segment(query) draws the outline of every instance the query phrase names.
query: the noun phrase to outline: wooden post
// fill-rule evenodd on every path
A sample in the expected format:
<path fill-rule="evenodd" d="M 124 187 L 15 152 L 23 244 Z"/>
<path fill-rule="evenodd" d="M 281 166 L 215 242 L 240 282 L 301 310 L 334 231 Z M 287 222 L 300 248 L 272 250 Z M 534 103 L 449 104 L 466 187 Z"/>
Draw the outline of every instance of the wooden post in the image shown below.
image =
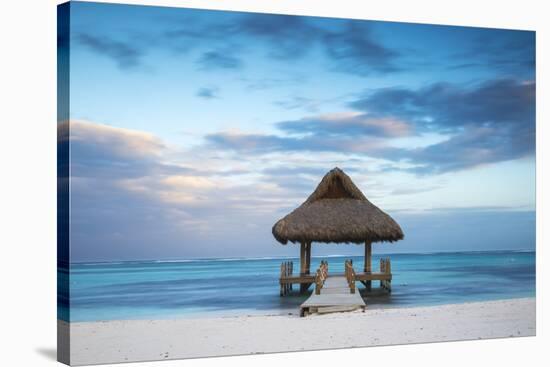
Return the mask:
<path fill-rule="evenodd" d="M 285 277 L 288 277 L 289 273 L 289 263 L 287 262 L 285 262 Z M 287 282 L 285 285 L 285 294 L 288 294 L 289 292 L 289 286 Z"/>
<path fill-rule="evenodd" d="M 306 275 L 306 271 L 308 270 L 306 267 L 307 247 L 307 243 L 305 242 L 301 242 L 300 247 L 300 275 Z M 305 293 L 309 287 L 310 284 L 304 283 L 300 283 L 300 293 Z"/>
<path fill-rule="evenodd" d="M 293 274 L 293 263 L 291 260 L 290 265 L 289 275 L 292 276 Z M 293 289 L 293 285 L 291 282 L 289 285 L 290 291 L 294 290 Z"/>
<path fill-rule="evenodd" d="M 305 273 L 306 265 L 305 261 L 306 251 L 306 244 L 305 242 L 301 242 L 300 247 L 300 275 L 304 275 Z"/>
<path fill-rule="evenodd" d="M 321 275 L 320 270 L 317 270 L 316 275 L 315 289 L 315 293 L 316 295 L 320 295 L 321 286 Z"/>
<path fill-rule="evenodd" d="M 365 249 L 364 268 L 364 272 L 371 272 L 372 270 L 372 264 L 371 266 L 372 258 L 372 244 L 370 241 L 366 241 L 365 244 Z"/>
<path fill-rule="evenodd" d="M 310 274 L 311 255 L 311 242 L 307 243 L 306 242 L 305 250 L 306 250 L 305 269 L 305 274 Z"/>
<path fill-rule="evenodd" d="M 289 275 L 289 264 L 287 261 L 286 266 L 286 277 L 290 276 Z M 286 294 L 290 293 L 289 292 L 290 287 L 288 283 L 286 283 L 285 295 Z"/>
<path fill-rule="evenodd" d="M 380 273 L 385 273 L 384 263 L 384 259 L 382 258 L 380 258 Z M 384 280 L 380 280 L 380 287 L 383 288 L 384 288 Z"/>
<path fill-rule="evenodd" d="M 282 282 L 282 279 L 284 275 L 284 263 L 281 263 L 280 274 L 280 295 L 281 297 L 284 296 L 284 286 Z"/>
<path fill-rule="evenodd" d="M 387 260 L 387 268 L 386 270 L 388 274 L 391 274 L 391 263 L 389 257 Z M 390 293 L 391 293 L 391 280 L 388 280 L 387 283 L 387 288 Z"/>
<path fill-rule="evenodd" d="M 352 264 L 351 260 L 346 260 L 345 265 L 345 276 L 347 281 L 350 288 L 350 293 L 354 294 L 355 292 L 355 273 Z"/>
<path fill-rule="evenodd" d="M 372 245 L 371 241 L 366 241 L 365 243 L 365 247 L 364 268 L 364 272 L 369 274 L 372 270 Z M 370 292 L 372 288 L 372 281 L 368 280 L 367 282 L 366 280 L 366 290 Z"/>

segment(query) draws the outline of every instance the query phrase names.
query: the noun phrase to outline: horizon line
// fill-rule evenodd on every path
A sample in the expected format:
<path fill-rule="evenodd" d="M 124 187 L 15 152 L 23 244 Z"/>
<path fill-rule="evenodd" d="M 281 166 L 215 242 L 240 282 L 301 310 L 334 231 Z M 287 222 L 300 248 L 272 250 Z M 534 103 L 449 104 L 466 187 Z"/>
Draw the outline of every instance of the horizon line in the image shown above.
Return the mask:
<path fill-rule="evenodd" d="M 266 260 L 289 259 L 295 259 L 300 257 L 298 256 L 267 256 L 260 256 L 246 257 L 242 256 L 230 257 L 204 257 L 182 258 L 145 259 L 119 260 L 96 260 L 74 261 L 69 262 L 71 265 L 86 264 L 92 263 L 99 264 L 139 262 L 155 262 L 159 263 L 166 262 L 175 262 L 214 261 L 255 261 Z M 450 251 L 434 251 L 412 252 L 375 253 L 372 255 L 383 255 L 387 256 L 400 255 L 433 255 L 442 254 L 465 253 L 473 254 L 478 253 L 516 252 L 519 253 L 536 252 L 536 249 L 529 249 L 506 249 L 484 250 Z M 352 257 L 363 257 L 363 255 L 337 254 L 332 254 L 330 255 L 312 255 L 311 258 Z"/>

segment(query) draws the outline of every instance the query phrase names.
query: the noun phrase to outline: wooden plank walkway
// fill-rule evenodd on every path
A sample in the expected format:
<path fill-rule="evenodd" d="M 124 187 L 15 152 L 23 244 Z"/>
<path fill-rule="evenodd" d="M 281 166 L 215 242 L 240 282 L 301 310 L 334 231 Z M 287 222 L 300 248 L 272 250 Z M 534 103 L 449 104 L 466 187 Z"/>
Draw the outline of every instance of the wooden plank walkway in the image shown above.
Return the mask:
<path fill-rule="evenodd" d="M 300 307 L 300 315 L 304 316 L 315 312 L 320 313 L 351 311 L 361 308 L 363 309 L 367 306 L 358 291 L 351 293 L 350 288 L 344 275 L 337 275 L 331 276 L 329 275 L 325 281 L 319 295 L 314 292 L 312 294 Z"/>

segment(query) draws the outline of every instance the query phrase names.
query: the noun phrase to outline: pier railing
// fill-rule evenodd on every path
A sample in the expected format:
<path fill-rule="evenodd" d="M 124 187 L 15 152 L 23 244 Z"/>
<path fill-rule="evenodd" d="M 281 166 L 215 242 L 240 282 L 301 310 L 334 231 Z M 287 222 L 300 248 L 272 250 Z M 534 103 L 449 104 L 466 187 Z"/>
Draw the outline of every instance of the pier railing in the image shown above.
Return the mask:
<path fill-rule="evenodd" d="M 287 262 L 283 262 L 281 265 L 281 270 L 280 277 L 281 279 L 292 276 L 293 272 L 293 264 L 292 260 Z M 285 283 L 281 282 L 280 287 L 280 295 L 283 296 L 287 294 L 291 291 L 292 291 L 292 283 Z"/>
<path fill-rule="evenodd" d="M 321 290 L 328 275 L 328 262 L 322 260 L 320 265 L 316 272 L 315 281 L 315 294 L 319 295 Z"/>
<path fill-rule="evenodd" d="M 391 274 L 391 263 L 389 258 L 381 258 L 380 261 L 380 272 L 386 274 Z M 390 292 L 391 292 L 391 280 L 381 280 L 380 282 L 380 286 Z"/>
<path fill-rule="evenodd" d="M 352 261 L 353 260 L 346 260 L 345 263 L 345 276 L 347 281 L 350 288 L 350 293 L 355 293 L 355 272 L 353 268 Z"/>

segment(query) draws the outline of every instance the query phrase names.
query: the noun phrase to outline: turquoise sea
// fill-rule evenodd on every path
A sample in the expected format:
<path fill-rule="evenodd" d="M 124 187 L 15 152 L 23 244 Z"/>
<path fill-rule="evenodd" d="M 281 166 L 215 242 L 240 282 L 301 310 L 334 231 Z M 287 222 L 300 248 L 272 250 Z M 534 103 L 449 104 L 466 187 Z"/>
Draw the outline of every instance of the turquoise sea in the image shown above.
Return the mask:
<path fill-rule="evenodd" d="M 59 293 L 58 318 L 73 322 L 124 319 L 152 319 L 190 317 L 211 317 L 248 314 L 282 314 L 297 311 L 298 305 L 308 296 L 294 296 L 280 297 L 278 279 L 281 261 L 294 261 L 297 270 L 299 258 L 260 258 L 250 259 L 230 258 L 225 259 L 204 259 L 157 261 L 102 262 L 77 263 L 58 267 L 59 282 L 66 281 L 69 273 L 70 295 Z M 373 268 L 377 269 L 380 257 L 390 257 L 392 262 L 393 282 L 393 292 L 389 295 L 376 292 L 367 298 L 368 308 L 393 307 L 405 307 L 515 298 L 535 296 L 535 251 L 494 251 L 490 252 L 470 252 L 415 254 L 389 254 L 373 256 Z M 316 268 L 321 260 L 328 260 L 330 272 L 343 272 L 343 263 L 349 256 L 312 257 L 312 270 Z M 356 269 L 363 268 L 363 257 L 352 257 Z"/>

